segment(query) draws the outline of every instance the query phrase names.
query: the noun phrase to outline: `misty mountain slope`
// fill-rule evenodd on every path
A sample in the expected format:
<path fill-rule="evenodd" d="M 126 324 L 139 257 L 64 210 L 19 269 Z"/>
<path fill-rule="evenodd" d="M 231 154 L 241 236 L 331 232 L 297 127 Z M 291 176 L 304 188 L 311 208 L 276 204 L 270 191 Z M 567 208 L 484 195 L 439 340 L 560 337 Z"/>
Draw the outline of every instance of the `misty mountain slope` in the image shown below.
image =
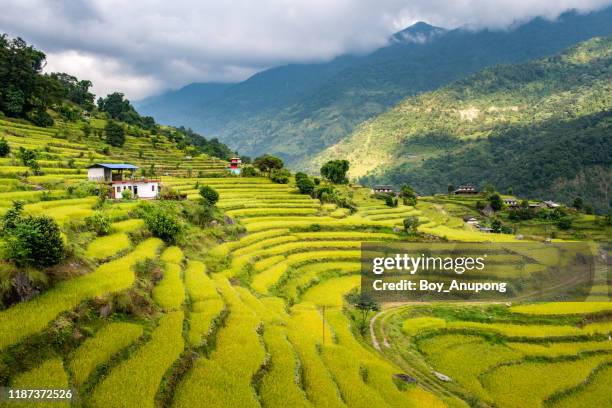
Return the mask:
<path fill-rule="evenodd" d="M 421 23 L 393 36 L 388 45 L 366 56 L 337 58 L 327 63 L 302 65 L 295 64 L 264 71 L 238 84 L 230 86 L 219 95 L 203 103 L 193 104 L 187 116 L 179 120 L 206 135 L 218 137 L 246 154 L 254 155 L 266 152 L 278 154 L 296 168 L 305 168 L 313 155 L 343 139 L 359 124 L 384 112 L 407 96 L 435 89 L 493 64 L 519 62 L 552 54 L 593 36 L 612 34 L 612 7 L 601 11 L 584 15 L 565 13 L 555 23 L 538 18 L 511 30 L 496 31 L 488 30 L 474 32 L 461 29 L 447 31 Z M 173 112 L 172 102 L 168 102 L 166 95 L 161 95 L 140 108 L 143 113 L 155 116 L 155 112 Z M 174 124 L 173 118 L 163 118 Z"/>
<path fill-rule="evenodd" d="M 490 181 L 503 191 L 511 186 L 515 193 L 536 196 L 551 194 L 554 198 L 563 199 L 578 193 L 588 197 L 601 209 L 609 205 L 607 189 L 611 181 L 610 162 L 612 155 L 612 37 L 589 40 L 553 57 L 521 64 L 494 66 L 435 91 L 407 98 L 391 110 L 363 124 L 349 137 L 325 150 L 313 160 L 312 170 L 328 159 L 340 157 L 351 160 L 351 176 L 368 183 L 383 182 L 398 185 L 407 181 L 423 194 L 446 191 L 446 185 L 472 182 L 481 187 Z"/>

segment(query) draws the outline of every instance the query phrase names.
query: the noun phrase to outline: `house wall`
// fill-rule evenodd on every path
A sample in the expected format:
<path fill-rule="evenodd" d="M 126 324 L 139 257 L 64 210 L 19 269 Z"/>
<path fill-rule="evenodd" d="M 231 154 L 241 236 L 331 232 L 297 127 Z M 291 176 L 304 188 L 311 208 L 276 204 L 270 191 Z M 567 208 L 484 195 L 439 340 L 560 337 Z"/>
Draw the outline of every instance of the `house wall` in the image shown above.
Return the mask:
<path fill-rule="evenodd" d="M 104 168 L 89 168 L 88 171 L 88 180 L 93 181 L 104 181 L 105 179 L 105 173 Z"/>
<path fill-rule="evenodd" d="M 114 183 L 113 182 L 112 187 L 114 191 L 114 195 L 113 195 L 115 199 L 122 199 L 122 191 L 127 189 L 131 190 L 134 196 L 134 187 L 136 187 L 137 193 L 138 198 L 145 199 L 149 199 L 156 198 L 159 192 L 160 187 L 158 182 L 153 182 L 134 181 L 130 182 Z"/>

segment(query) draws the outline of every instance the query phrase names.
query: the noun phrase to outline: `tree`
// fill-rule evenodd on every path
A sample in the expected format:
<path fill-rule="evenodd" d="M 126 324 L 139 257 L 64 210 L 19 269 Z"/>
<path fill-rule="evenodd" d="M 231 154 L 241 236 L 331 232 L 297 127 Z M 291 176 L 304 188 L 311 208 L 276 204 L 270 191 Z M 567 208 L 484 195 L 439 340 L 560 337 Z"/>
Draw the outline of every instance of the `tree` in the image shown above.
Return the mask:
<path fill-rule="evenodd" d="M 6 157 L 10 152 L 10 147 L 8 143 L 4 137 L 3 136 L 0 140 L 0 157 Z"/>
<path fill-rule="evenodd" d="M 367 317 L 370 312 L 380 310 L 380 304 L 374 300 L 370 293 L 366 292 L 361 292 L 359 293 L 353 292 L 346 295 L 346 300 L 354 307 L 361 312 L 360 331 L 363 335 L 366 331 L 367 327 Z"/>
<path fill-rule="evenodd" d="M 41 267 L 45 267 L 52 266 L 60 262 L 64 255 L 64 244 L 59 226 L 55 220 L 47 216 L 29 216 L 25 217 L 20 217 L 15 224 L 14 228 L 9 231 L 6 241 L 7 257 L 20 267 L 26 266 Z"/>
<path fill-rule="evenodd" d="M 320 171 L 322 176 L 326 178 L 330 181 L 335 184 L 345 184 L 349 182 L 346 176 L 349 169 L 349 162 L 346 160 L 331 160 L 326 163 L 321 167 Z"/>
<path fill-rule="evenodd" d="M 32 162 L 34 162 L 38 157 L 38 152 L 35 150 L 31 149 L 27 149 L 22 146 L 20 146 L 18 151 L 17 154 L 17 158 L 19 158 L 22 162 L 24 166 L 30 166 Z"/>
<path fill-rule="evenodd" d="M 491 225 L 491 226 L 492 231 L 495 233 L 500 233 L 502 230 L 502 224 L 500 220 L 498 219 L 494 219 Z"/>
<path fill-rule="evenodd" d="M 403 223 L 405 231 L 409 234 L 414 234 L 417 232 L 417 228 L 419 224 L 419 220 L 418 217 L 412 216 L 407 216 L 403 221 Z"/>
<path fill-rule="evenodd" d="M 455 189 L 453 184 L 451 183 L 449 183 L 447 187 L 447 191 L 448 195 L 451 195 Z"/>
<path fill-rule="evenodd" d="M 567 216 L 563 216 L 558 219 L 556 224 L 559 229 L 566 230 L 570 229 L 572 226 L 572 219 Z"/>
<path fill-rule="evenodd" d="M 573 207 L 577 209 L 576 210 L 580 211 L 583 207 L 584 206 L 584 202 L 581 196 L 577 196 L 574 200 L 573 203 Z"/>
<path fill-rule="evenodd" d="M 494 193 L 490 195 L 489 199 L 489 203 L 491 207 L 494 211 L 500 211 L 503 207 L 503 201 L 498 193 Z"/>
<path fill-rule="evenodd" d="M 279 158 L 271 155 L 265 154 L 254 159 L 253 165 L 263 173 L 270 175 L 273 169 L 280 169 L 284 167 L 283 161 Z"/>
<path fill-rule="evenodd" d="M 315 185 L 313 181 L 304 173 L 297 172 L 295 176 L 296 181 L 296 185 L 302 194 L 307 194 L 311 195 L 314 191 Z"/>
<path fill-rule="evenodd" d="M 213 188 L 207 185 L 206 185 L 199 187 L 199 193 L 205 203 L 209 206 L 213 206 L 218 202 L 219 198 L 219 193 Z"/>
<path fill-rule="evenodd" d="M 409 185 L 405 184 L 401 187 L 400 191 L 400 195 L 403 199 L 403 203 L 406 205 L 415 206 L 417 202 L 417 195 L 415 191 Z"/>
<path fill-rule="evenodd" d="M 291 178 L 291 174 L 288 170 L 280 168 L 282 169 L 276 169 L 272 170 L 270 177 L 271 180 L 276 183 L 283 184 L 287 184 L 289 181 L 290 176 Z"/>
<path fill-rule="evenodd" d="M 113 121 L 109 121 L 106 126 L 105 129 L 106 138 L 106 142 L 112 146 L 117 147 L 122 147 L 125 142 L 125 135 L 123 127 L 119 124 Z"/>
<path fill-rule="evenodd" d="M 14 229 L 18 221 L 20 220 L 24 205 L 24 201 L 17 200 L 12 202 L 12 206 L 6 212 L 2 217 L 2 228 L 1 232 L 4 234 L 9 233 L 13 229 Z"/>

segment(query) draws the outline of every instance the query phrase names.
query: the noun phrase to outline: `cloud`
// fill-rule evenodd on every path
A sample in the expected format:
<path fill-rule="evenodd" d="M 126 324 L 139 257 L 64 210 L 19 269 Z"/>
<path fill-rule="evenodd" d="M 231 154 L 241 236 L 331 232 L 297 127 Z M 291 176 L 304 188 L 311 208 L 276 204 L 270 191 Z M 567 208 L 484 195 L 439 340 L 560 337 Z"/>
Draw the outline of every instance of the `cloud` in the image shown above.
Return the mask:
<path fill-rule="evenodd" d="M 612 4 L 612 0 L 394 0 L 234 0 L 230 1 L 204 0 L 150 0 L 146 1 L 94 0 L 0 0 L 0 32 L 21 36 L 46 52 L 48 56 L 47 71 L 64 71 L 93 81 L 98 95 L 118 90 L 135 99 L 195 81 L 234 81 L 241 80 L 267 67 L 294 62 L 324 61 L 345 53 L 365 53 L 385 44 L 391 34 L 419 20 L 448 28 L 460 26 L 502 28 L 538 15 L 553 19 L 566 10 L 573 8 L 586 11 Z"/>

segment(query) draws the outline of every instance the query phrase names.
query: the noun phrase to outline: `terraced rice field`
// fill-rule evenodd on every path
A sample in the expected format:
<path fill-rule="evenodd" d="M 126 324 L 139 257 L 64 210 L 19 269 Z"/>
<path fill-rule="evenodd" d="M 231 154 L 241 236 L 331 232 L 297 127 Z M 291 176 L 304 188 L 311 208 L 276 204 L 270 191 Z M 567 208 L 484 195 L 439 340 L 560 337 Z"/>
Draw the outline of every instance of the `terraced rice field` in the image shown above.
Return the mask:
<path fill-rule="evenodd" d="M 429 203 L 389 208 L 370 198 L 367 189 L 355 189 L 356 213 L 300 195 L 293 184 L 280 185 L 263 178 L 195 178 L 188 175 L 217 173 L 226 164 L 203 156 L 189 160 L 171 143 L 163 139 L 155 150 L 149 137 L 129 137 L 123 152 L 104 155 L 102 142 L 71 128 L 67 139 L 57 138 L 56 131 L 0 120 L 0 131 L 14 148 L 21 146 L 38 149 L 44 176 L 23 175 L 25 169 L 15 158 L 1 159 L 0 213 L 15 199 L 26 200 L 25 213 L 50 215 L 67 228 L 93 213 L 96 197 L 68 197 L 65 187 L 85 179 L 85 169 L 91 162 L 132 162 L 147 168 L 153 163 L 163 183 L 198 199 L 197 185 L 210 185 L 220 193 L 219 208 L 247 231 L 236 240 L 218 243 L 199 254 L 188 247 L 165 246 L 159 239 L 146 237 L 143 219 L 131 218 L 136 203 L 113 204 L 108 210 L 114 222 L 109 236 L 85 239 L 84 253 L 93 271 L 64 280 L 35 298 L 0 311 L 0 350 L 8 361 L 24 354 L 26 359 L 7 370 L 6 385 L 65 388 L 70 384 L 77 392 L 75 407 L 193 407 L 202 405 L 236 407 L 465 407 L 473 401 L 501 407 L 582 406 L 609 402 L 609 365 L 611 361 L 609 303 L 532 305 L 505 307 L 503 316 L 488 311 L 477 320 L 471 311 L 450 313 L 439 305 L 426 306 L 425 311 L 408 305 L 384 310 L 372 324 L 373 341 L 357 332 L 357 318 L 345 312 L 345 295 L 360 284 L 360 243 L 368 241 L 396 241 L 406 239 L 399 231 L 406 216 L 419 216 L 421 232 L 453 240 L 472 241 L 513 240 L 512 236 L 480 234 Z M 38 356 L 36 347 L 64 329 L 77 346 L 67 352 L 63 344 L 53 344 L 51 352 Z M 83 310 L 95 311 L 92 325 L 79 334 L 66 328 L 71 318 L 88 319 Z M 121 308 L 128 295 L 137 300 L 146 317 Z M 416 384 L 393 377 L 402 373 L 418 379 Z M 108 302 L 120 312 L 105 317 Z M 439 379 L 433 371 L 452 377 L 449 383 Z M 150 305 L 140 295 L 150 291 Z"/>

